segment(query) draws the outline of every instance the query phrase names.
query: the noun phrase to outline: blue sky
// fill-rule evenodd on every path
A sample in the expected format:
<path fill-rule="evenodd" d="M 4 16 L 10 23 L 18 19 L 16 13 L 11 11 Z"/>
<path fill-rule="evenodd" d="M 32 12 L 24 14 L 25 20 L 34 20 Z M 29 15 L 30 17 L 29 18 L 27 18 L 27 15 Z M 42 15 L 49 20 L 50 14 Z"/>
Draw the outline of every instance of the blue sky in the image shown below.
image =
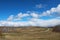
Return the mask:
<path fill-rule="evenodd" d="M 60 13 L 59 10 L 60 10 L 59 8 L 60 8 L 60 0 L 0 0 L 0 25 L 1 25 L 1 22 L 5 25 L 6 23 L 4 23 L 4 22 L 27 22 L 28 23 L 28 21 L 31 21 L 32 22 L 32 21 L 31 21 L 32 19 L 34 20 L 35 19 L 38 21 L 39 20 L 39 22 L 41 22 L 41 20 L 44 20 L 44 22 L 49 21 L 55 19 L 54 21 L 56 20 L 60 20 Z M 39 23 L 33 25 L 39 25 Z M 58 22 L 59 25 L 60 21 Z M 9 25 L 12 24 L 12 23 L 9 24 Z M 31 23 L 29 25 L 31 25 Z M 34 23 L 35 21 L 33 22 Z M 45 24 L 48 25 L 48 24 Z M 3 22 L 2 21 L 3 21 Z M 13 23 L 14 24 L 14 23 Z M 23 23 L 22 23 L 23 24 Z M 27 25 L 27 24 L 26 24 Z M 50 24 L 49 25 L 50 25 Z M 51 24 L 52 25 L 52 24 Z M 55 25 L 55 24 L 54 25 Z"/>

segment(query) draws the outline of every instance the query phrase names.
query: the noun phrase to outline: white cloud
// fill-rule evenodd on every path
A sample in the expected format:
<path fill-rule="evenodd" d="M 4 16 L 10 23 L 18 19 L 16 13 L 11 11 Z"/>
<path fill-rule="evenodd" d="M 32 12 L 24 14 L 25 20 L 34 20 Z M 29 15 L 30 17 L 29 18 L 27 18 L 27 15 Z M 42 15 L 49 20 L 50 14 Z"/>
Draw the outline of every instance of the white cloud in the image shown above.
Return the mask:
<path fill-rule="evenodd" d="M 24 17 L 30 16 L 29 15 L 28 13 L 24 14 L 26 13 L 20 13 L 22 12 L 18 13 L 18 14 L 14 16 L 15 15 L 10 15 L 7 20 L 9 21 L 16 20 L 20 20 Z"/>
<path fill-rule="evenodd" d="M 38 8 L 44 8 L 48 5 L 42 4 L 36 4 L 35 7 Z"/>
<path fill-rule="evenodd" d="M 30 12 L 30 11 L 26 13 L 24 13 L 20 12 L 20 13 L 14 16 L 15 15 L 10 15 L 7 20 L 9 21 L 0 21 L 0 26 L 46 26 L 44 27 L 49 26 L 54 26 L 60 24 L 60 18 L 59 20 L 60 16 L 57 17 L 53 19 L 46 20 L 40 19 L 40 17 L 47 16 L 51 16 L 52 15 L 53 17 L 52 13 L 53 15 L 56 11 L 58 13 L 55 15 L 60 15 L 60 3 L 57 7 L 53 8 L 52 8 L 49 10 L 42 12 L 44 13 L 39 14 L 35 12 Z M 15 21 L 23 19 L 25 17 L 31 17 L 32 15 L 32 18 L 28 19 L 28 21 L 23 22 L 25 21 L 21 22 L 22 21 L 18 22 L 13 22 L 13 20 L 17 20 Z M 31 14 L 28 14 L 29 13 Z"/>
<path fill-rule="evenodd" d="M 40 17 L 39 16 L 39 14 L 34 12 L 30 12 L 30 14 L 26 13 L 23 13 L 22 12 L 18 13 L 18 14 L 14 16 L 15 15 L 10 15 L 7 20 L 9 21 L 16 20 L 22 20 L 22 18 L 27 17 L 33 16 L 31 17 L 36 18 Z"/>
<path fill-rule="evenodd" d="M 34 12 L 30 14 L 33 18 L 38 18 L 40 16 L 36 13 Z"/>
<path fill-rule="evenodd" d="M 18 15 L 15 15 L 19 18 L 29 16 L 29 14 L 25 13 L 27 14 L 23 13 L 19 13 Z"/>
<path fill-rule="evenodd" d="M 54 16 L 52 14 L 57 14 L 55 16 L 60 16 L 60 3 L 57 7 L 53 8 L 51 8 L 51 9 L 44 12 L 39 16 L 45 16 L 49 15 L 50 17 L 50 15 Z"/>
<path fill-rule="evenodd" d="M 32 18 L 34 19 L 31 19 L 31 23 L 32 22 L 37 26 L 44 26 L 42 27 L 46 26 L 44 27 L 49 26 L 54 26 L 60 24 L 60 19 L 52 19 L 48 20 L 36 19 Z"/>
<path fill-rule="evenodd" d="M 10 15 L 7 20 L 10 21 L 12 21 L 14 17 L 13 16 L 15 15 Z"/>
<path fill-rule="evenodd" d="M 42 4 L 38 4 L 37 6 L 36 4 L 36 8 L 42 8 Z"/>
<path fill-rule="evenodd" d="M 51 8 L 50 12 L 52 12 L 50 13 L 56 12 L 56 8 Z"/>
<path fill-rule="evenodd" d="M 23 22 L 16 22 L 4 21 L 0 21 L 0 27 L 1 25 L 4 26 L 15 26 L 13 27 L 20 26 L 41 26 L 45 27 L 50 26 L 54 26 L 60 24 L 60 19 L 55 19 L 45 20 L 32 18 L 31 20 Z"/>
<path fill-rule="evenodd" d="M 24 17 L 30 16 L 28 15 L 30 14 L 20 13 L 17 15 L 16 16 L 15 20 L 20 20 Z"/>
<path fill-rule="evenodd" d="M 57 12 L 60 13 L 60 3 L 56 9 Z"/>

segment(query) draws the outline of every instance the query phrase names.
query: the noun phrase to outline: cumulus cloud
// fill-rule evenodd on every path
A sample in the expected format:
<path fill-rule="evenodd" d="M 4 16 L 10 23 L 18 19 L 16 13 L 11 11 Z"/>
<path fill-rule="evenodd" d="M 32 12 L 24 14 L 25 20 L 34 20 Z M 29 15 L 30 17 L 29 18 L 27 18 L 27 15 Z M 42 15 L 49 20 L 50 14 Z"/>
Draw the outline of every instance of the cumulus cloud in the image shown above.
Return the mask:
<path fill-rule="evenodd" d="M 16 16 L 20 18 L 22 17 L 29 16 L 29 14 L 26 14 L 20 13 Z"/>
<path fill-rule="evenodd" d="M 31 19 L 31 22 L 35 24 L 37 26 L 46 26 L 44 27 L 49 26 L 54 26 L 60 24 L 60 19 L 55 19 L 57 18 L 48 20 L 38 19 L 33 19 L 35 18 Z"/>
<path fill-rule="evenodd" d="M 30 14 L 33 18 L 38 18 L 40 16 L 36 13 L 34 12 Z"/>
<path fill-rule="evenodd" d="M 21 12 L 16 15 L 10 15 L 7 20 L 9 21 L 16 20 L 21 20 L 26 17 L 26 18 L 29 17 L 38 18 L 39 16 L 39 14 L 34 12 L 30 12 L 30 14 L 26 13 L 23 13 Z"/>
<path fill-rule="evenodd" d="M 0 26 L 15 26 L 13 27 L 20 26 L 41 26 L 45 27 L 54 26 L 60 24 L 60 19 L 52 19 L 48 20 L 36 19 L 31 19 L 31 20 L 23 22 L 16 22 L 4 21 L 0 21 Z"/>
<path fill-rule="evenodd" d="M 24 17 L 26 17 L 30 15 L 26 13 L 27 14 L 23 13 L 25 14 L 21 13 L 18 13 L 20 14 L 17 14 L 15 20 L 20 20 Z"/>
<path fill-rule="evenodd" d="M 14 17 L 13 16 L 15 15 L 10 15 L 7 20 L 10 21 L 12 21 Z"/>
<path fill-rule="evenodd" d="M 16 15 L 10 15 L 7 20 L 9 21 L 16 20 L 20 20 L 24 17 L 25 17 L 29 16 L 28 12 L 27 14 L 21 12 Z"/>
<path fill-rule="evenodd" d="M 45 11 L 40 14 L 36 13 L 37 12 L 32 12 L 28 11 L 27 13 L 23 13 L 21 12 L 16 15 L 11 15 L 6 19 L 9 21 L 0 21 L 0 26 L 16 26 L 14 27 L 19 26 L 44 26 L 42 27 L 52 26 L 59 25 L 60 23 L 60 3 L 57 7 L 53 8 L 52 8 L 49 10 Z M 39 18 L 44 16 L 58 16 L 57 17 L 52 19 L 46 20 Z M 29 17 L 27 18 L 31 17 L 33 18 L 28 19 L 28 21 L 17 21 L 22 19 L 25 18 Z M 15 20 L 18 22 L 13 22 L 13 20 Z M 54 14 L 55 14 L 56 15 L 54 15 Z"/>
<path fill-rule="evenodd" d="M 53 8 L 51 8 L 51 9 L 46 11 L 42 13 L 43 14 L 39 16 L 45 16 L 50 15 L 48 16 L 56 14 L 54 15 L 56 16 L 60 16 L 60 3 L 57 7 Z"/>

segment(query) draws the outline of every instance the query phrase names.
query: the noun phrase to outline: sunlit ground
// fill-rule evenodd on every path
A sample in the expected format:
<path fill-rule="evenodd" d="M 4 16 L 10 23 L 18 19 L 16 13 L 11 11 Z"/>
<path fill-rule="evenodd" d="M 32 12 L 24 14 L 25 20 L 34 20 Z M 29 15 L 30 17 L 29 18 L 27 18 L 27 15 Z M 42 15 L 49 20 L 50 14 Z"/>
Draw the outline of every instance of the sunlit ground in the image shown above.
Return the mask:
<path fill-rule="evenodd" d="M 37 28 L 33 27 L 31 28 L 20 28 L 15 30 L 17 31 L 10 33 L 1 33 L 3 34 L 0 38 L 0 40 L 60 40 L 60 33 L 56 32 L 52 32 L 52 28 Z M 12 31 L 12 30 L 11 29 L 11 31 Z"/>

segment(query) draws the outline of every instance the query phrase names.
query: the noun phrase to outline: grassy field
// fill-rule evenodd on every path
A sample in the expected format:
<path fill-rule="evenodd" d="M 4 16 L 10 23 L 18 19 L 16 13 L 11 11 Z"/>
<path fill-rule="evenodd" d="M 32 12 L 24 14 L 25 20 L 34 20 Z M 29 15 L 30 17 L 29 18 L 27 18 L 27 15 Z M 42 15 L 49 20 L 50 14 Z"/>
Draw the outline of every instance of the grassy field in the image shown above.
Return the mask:
<path fill-rule="evenodd" d="M 31 27 L 30 28 L 28 27 L 26 28 L 19 28 L 15 30 L 17 31 L 10 33 L 3 33 L 3 35 L 4 36 L 0 37 L 0 40 L 60 40 L 60 33 L 54 32 L 52 32 L 52 28 L 43 28 Z"/>

